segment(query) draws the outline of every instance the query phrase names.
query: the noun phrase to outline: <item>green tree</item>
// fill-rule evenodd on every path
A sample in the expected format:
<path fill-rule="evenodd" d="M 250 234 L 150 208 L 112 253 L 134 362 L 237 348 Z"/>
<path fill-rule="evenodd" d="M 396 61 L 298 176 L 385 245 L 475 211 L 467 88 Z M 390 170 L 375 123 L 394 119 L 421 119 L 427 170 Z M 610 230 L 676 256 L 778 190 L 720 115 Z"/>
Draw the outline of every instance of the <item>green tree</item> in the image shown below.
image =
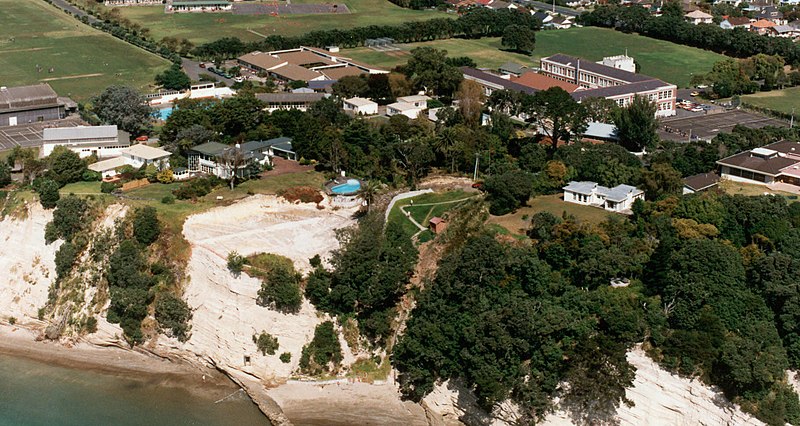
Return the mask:
<path fill-rule="evenodd" d="M 531 96 L 527 95 L 523 97 L 522 108 L 523 112 L 527 113 L 531 118 L 551 141 L 551 149 L 554 153 L 560 142 L 569 142 L 573 136 L 582 134 L 587 126 L 587 113 L 583 106 L 575 101 L 569 93 L 559 87 L 555 87 L 542 91 L 540 91 Z"/>
<path fill-rule="evenodd" d="M 57 201 L 52 220 L 47 226 L 46 233 L 46 240 L 48 243 L 60 238 L 66 241 L 72 240 L 73 236 L 86 228 L 86 221 L 88 205 L 85 200 L 73 195 L 71 195 Z"/>
<path fill-rule="evenodd" d="M 485 183 L 485 187 L 490 205 L 490 212 L 494 215 L 503 215 L 514 211 L 521 206 L 526 204 L 533 193 L 533 188 L 534 176 L 529 173 L 517 170 L 513 170 L 502 174 L 490 176 Z"/>
<path fill-rule="evenodd" d="M 42 207 L 49 209 L 56 207 L 56 204 L 60 198 L 59 189 L 60 187 L 58 183 L 49 179 L 44 179 L 35 186 L 35 190 L 39 196 Z"/>
<path fill-rule="evenodd" d="M 8 165 L 4 163 L 0 163 L 0 187 L 3 187 L 11 183 L 11 169 Z"/>
<path fill-rule="evenodd" d="M 619 139 L 619 143 L 629 151 L 638 152 L 646 150 L 651 151 L 658 145 L 659 138 L 656 132 L 658 127 L 658 122 L 655 117 L 656 109 L 656 104 L 647 100 L 647 98 L 637 95 L 627 107 L 619 109 L 614 118 L 614 123 L 617 129 L 617 136 Z"/>
<path fill-rule="evenodd" d="M 359 97 L 366 96 L 370 89 L 367 79 L 360 75 L 355 75 L 353 76 L 346 76 L 338 80 L 332 87 L 334 94 L 342 98 Z"/>
<path fill-rule="evenodd" d="M 98 96 L 92 99 L 92 110 L 104 123 L 117 125 L 121 129 L 134 135 L 147 134 L 153 129 L 151 123 L 153 111 L 142 95 L 136 90 L 130 87 L 122 86 L 110 86 Z"/>
<path fill-rule="evenodd" d="M 233 251 L 228 253 L 227 260 L 227 267 L 230 272 L 236 277 L 240 275 L 246 262 L 246 258 L 235 251 Z"/>
<path fill-rule="evenodd" d="M 55 256 L 56 276 L 56 283 L 60 283 L 71 271 L 77 258 L 78 252 L 77 247 L 70 242 L 66 242 L 60 246 Z"/>
<path fill-rule="evenodd" d="M 338 339 L 338 336 L 331 321 L 326 321 L 316 326 L 313 339 L 310 343 L 303 347 L 301 358 L 299 363 L 301 371 L 307 374 L 316 375 L 330 370 L 330 365 L 333 366 L 334 371 L 342 360 L 341 344 Z"/>
<path fill-rule="evenodd" d="M 156 75 L 155 78 L 155 83 L 167 90 L 180 90 L 189 89 L 191 82 L 189 77 L 181 68 L 180 64 L 173 64 L 172 66 L 163 72 Z"/>
<path fill-rule="evenodd" d="M 535 49 L 535 32 L 531 27 L 522 25 L 509 25 L 504 31 L 502 36 L 501 43 L 503 46 L 516 51 L 530 54 Z"/>
<path fill-rule="evenodd" d="M 275 267 L 269 271 L 263 281 L 261 288 L 258 292 L 257 304 L 269 307 L 285 313 L 298 313 L 302 304 L 302 296 L 299 284 L 299 274 L 291 268 L 287 267 Z"/>
<path fill-rule="evenodd" d="M 264 355 L 274 355 L 279 348 L 279 344 L 277 339 L 270 334 L 263 331 L 257 336 L 253 335 L 253 340 L 256 345 L 258 350 Z"/>
<path fill-rule="evenodd" d="M 683 182 L 679 173 L 668 164 L 659 163 L 652 165 L 651 169 L 644 172 L 642 176 L 642 188 L 645 192 L 646 197 L 651 200 L 657 200 L 669 196 L 675 196 L 680 195 L 683 186 Z"/>
<path fill-rule="evenodd" d="M 155 317 L 162 329 L 169 329 L 173 337 L 177 338 L 180 342 L 185 342 L 189 337 L 188 333 L 190 328 L 188 324 L 192 317 L 191 309 L 183 299 L 171 293 L 162 293 L 158 298 L 155 305 Z"/>
<path fill-rule="evenodd" d="M 438 95 L 450 97 L 458 89 L 459 85 L 463 79 L 462 73 L 455 67 L 446 62 L 447 51 L 428 47 L 419 47 L 411 51 L 412 56 L 408 61 L 404 71 L 411 81 L 414 87 L 421 90 Z"/>
<path fill-rule="evenodd" d="M 141 244 L 146 246 L 151 244 L 158 239 L 161 231 L 161 225 L 158 219 L 156 209 L 150 205 L 146 207 L 138 208 L 134 211 L 133 218 L 133 234 L 135 239 Z"/>

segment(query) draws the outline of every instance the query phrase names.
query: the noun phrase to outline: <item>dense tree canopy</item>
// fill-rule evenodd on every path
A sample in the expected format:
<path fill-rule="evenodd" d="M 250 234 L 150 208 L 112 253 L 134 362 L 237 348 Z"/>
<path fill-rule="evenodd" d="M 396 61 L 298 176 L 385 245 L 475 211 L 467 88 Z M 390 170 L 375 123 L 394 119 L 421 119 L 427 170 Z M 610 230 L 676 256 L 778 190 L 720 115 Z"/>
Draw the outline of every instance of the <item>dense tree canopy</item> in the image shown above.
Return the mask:
<path fill-rule="evenodd" d="M 92 110 L 104 123 L 116 125 L 121 129 L 135 136 L 148 133 L 153 129 L 151 123 L 153 111 L 142 95 L 133 88 L 124 86 L 110 86 L 99 95 L 92 99 Z"/>

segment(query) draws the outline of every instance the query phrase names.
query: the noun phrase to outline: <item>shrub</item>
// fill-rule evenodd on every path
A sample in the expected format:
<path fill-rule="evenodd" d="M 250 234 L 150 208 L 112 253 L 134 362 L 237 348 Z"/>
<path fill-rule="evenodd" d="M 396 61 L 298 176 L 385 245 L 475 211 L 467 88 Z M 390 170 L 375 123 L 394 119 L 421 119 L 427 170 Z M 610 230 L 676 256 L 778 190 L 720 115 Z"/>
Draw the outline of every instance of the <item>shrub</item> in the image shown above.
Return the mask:
<path fill-rule="evenodd" d="M 148 246 L 158 239 L 161 229 L 161 225 L 157 216 L 156 210 L 153 206 L 148 206 L 143 208 L 138 208 L 134 211 L 133 218 L 133 234 L 135 239 L 140 243 Z"/>
<path fill-rule="evenodd" d="M 318 189 L 305 186 L 300 186 L 296 187 L 292 187 L 279 191 L 278 195 L 290 202 L 294 202 L 299 201 L 305 203 L 320 203 L 324 198 Z"/>
<path fill-rule="evenodd" d="M 56 275 L 57 273 L 56 283 L 61 282 L 63 278 L 67 276 L 72 269 L 77 257 L 77 247 L 70 242 L 66 242 L 60 247 L 56 253 L 55 257 Z"/>
<path fill-rule="evenodd" d="M 193 179 L 181 185 L 181 186 L 172 192 L 179 199 L 192 199 L 204 196 L 211 192 L 214 187 L 218 185 L 219 180 L 210 178 L 199 178 L 197 179 Z"/>
<path fill-rule="evenodd" d="M 83 172 L 82 179 L 84 181 L 90 182 L 91 181 L 99 181 L 103 178 L 102 177 L 101 173 L 91 170 L 87 170 Z"/>
<path fill-rule="evenodd" d="M 14 317 L 12 316 L 8 318 L 8 321 L 11 326 L 12 325 L 16 324 L 17 319 Z"/>
<path fill-rule="evenodd" d="M 52 221 L 47 226 L 45 232 L 46 243 L 49 243 L 59 238 L 62 238 L 67 241 L 71 240 L 74 235 L 84 228 L 85 224 L 85 219 L 88 207 L 86 201 L 73 195 L 67 197 L 58 201 L 56 205 L 57 207 L 53 213 Z"/>
<path fill-rule="evenodd" d="M 291 360 L 291 353 L 289 352 L 285 352 L 281 354 L 279 358 L 281 362 L 285 363 L 289 363 Z"/>
<path fill-rule="evenodd" d="M 97 320 L 94 316 L 90 316 L 86 318 L 86 319 L 83 326 L 83 330 L 90 334 L 93 333 L 97 331 Z"/>
<path fill-rule="evenodd" d="M 341 346 L 331 321 L 327 321 L 318 325 L 315 329 L 314 337 L 310 343 L 303 347 L 300 363 L 299 362 L 301 371 L 307 374 L 315 375 L 320 374 L 329 370 L 329 364 L 333 363 L 334 369 L 341 362 L 342 358 Z"/>
<path fill-rule="evenodd" d="M 175 197 L 171 195 L 166 195 L 161 199 L 161 203 L 169 205 L 170 204 L 174 204 L 175 200 Z"/>
<path fill-rule="evenodd" d="M 114 191 L 117 187 L 117 185 L 113 183 L 109 182 L 102 182 L 100 188 L 101 192 L 104 193 L 110 193 Z"/>
<path fill-rule="evenodd" d="M 192 315 L 191 310 L 187 303 L 182 299 L 170 293 L 164 293 L 158 299 L 155 309 L 155 316 L 160 326 L 164 329 L 170 329 L 172 335 L 182 342 L 187 341 L 189 328 L 188 323 L 191 319 Z"/>
<path fill-rule="evenodd" d="M 174 175 L 172 170 L 170 169 L 165 169 L 163 170 L 158 172 L 156 176 L 156 179 L 161 183 L 165 184 L 172 183 L 174 180 Z"/>
<path fill-rule="evenodd" d="M 227 259 L 227 266 L 229 271 L 236 277 L 240 275 L 244 266 L 246 262 L 246 258 L 242 256 L 235 251 L 233 251 L 228 254 Z"/>
<path fill-rule="evenodd" d="M 276 338 L 265 332 L 263 330 L 259 336 L 253 335 L 253 342 L 256 343 L 257 349 L 264 355 L 274 355 L 279 348 L 279 344 Z"/>
<path fill-rule="evenodd" d="M 258 296 L 257 303 L 262 306 L 267 306 L 284 313 L 295 313 L 299 311 L 302 303 L 302 297 L 299 284 L 299 275 L 295 272 L 293 268 L 279 267 L 271 270 L 264 279 L 261 288 L 258 292 Z"/>

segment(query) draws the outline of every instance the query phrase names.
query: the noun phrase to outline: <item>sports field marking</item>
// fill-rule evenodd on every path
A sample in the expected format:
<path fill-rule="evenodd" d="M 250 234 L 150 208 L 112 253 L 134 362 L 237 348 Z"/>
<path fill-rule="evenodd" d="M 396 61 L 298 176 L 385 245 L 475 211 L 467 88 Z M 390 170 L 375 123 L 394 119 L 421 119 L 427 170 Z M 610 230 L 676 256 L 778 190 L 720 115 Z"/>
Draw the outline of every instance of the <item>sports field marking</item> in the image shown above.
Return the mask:
<path fill-rule="evenodd" d="M 58 77 L 48 78 L 44 79 L 40 79 L 40 81 L 44 82 L 60 80 L 75 79 L 82 78 L 95 77 L 102 76 L 105 74 L 101 73 L 95 73 L 91 74 L 85 74 L 68 76 Z"/>

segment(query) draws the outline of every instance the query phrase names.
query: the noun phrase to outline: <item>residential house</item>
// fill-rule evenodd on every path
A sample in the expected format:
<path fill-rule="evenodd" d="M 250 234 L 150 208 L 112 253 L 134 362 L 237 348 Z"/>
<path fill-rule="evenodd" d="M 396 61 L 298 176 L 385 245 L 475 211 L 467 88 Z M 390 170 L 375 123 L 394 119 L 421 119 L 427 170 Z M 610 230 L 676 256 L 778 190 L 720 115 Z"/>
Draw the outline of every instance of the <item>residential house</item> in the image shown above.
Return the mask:
<path fill-rule="evenodd" d="M 754 16 L 756 20 L 767 20 L 777 25 L 783 25 L 787 24 L 783 14 L 777 7 L 771 5 L 762 8 L 758 13 Z"/>
<path fill-rule="evenodd" d="M 567 29 L 571 28 L 574 23 L 572 17 L 557 15 L 548 22 L 542 26 L 546 28 L 559 29 Z"/>
<path fill-rule="evenodd" d="M 101 174 L 104 180 L 115 177 L 118 173 L 118 169 L 127 165 L 137 169 L 149 165 L 154 165 L 158 170 L 169 169 L 169 162 L 170 152 L 157 148 L 142 144 L 137 144 L 121 151 L 121 155 L 116 157 L 96 162 L 88 166 L 89 169 Z"/>
<path fill-rule="evenodd" d="M 311 93 L 294 93 L 290 92 L 268 93 L 262 93 L 256 94 L 256 98 L 267 104 L 266 111 L 272 112 L 278 110 L 283 110 L 296 109 L 302 111 L 306 111 L 312 104 L 321 100 L 329 95 L 322 93 L 318 93 L 311 91 Z"/>
<path fill-rule="evenodd" d="M 163 0 L 106 0 L 103 2 L 105 6 L 140 6 L 159 5 L 163 4 Z"/>
<path fill-rule="evenodd" d="M 357 97 L 346 99 L 343 102 L 343 107 L 344 111 L 352 113 L 355 115 L 374 115 L 378 113 L 378 104 L 375 102 L 368 99 Z"/>
<path fill-rule="evenodd" d="M 549 23 L 553 18 L 551 15 L 544 11 L 535 11 L 537 12 L 533 13 L 533 17 L 539 20 L 540 21 L 542 26 L 545 24 Z"/>
<path fill-rule="evenodd" d="M 767 30 L 767 34 L 774 37 L 778 37 L 794 39 L 800 37 L 800 30 L 795 27 L 787 25 L 777 25 L 772 27 Z"/>
<path fill-rule="evenodd" d="M 189 175 L 204 174 L 213 175 L 223 179 L 230 178 L 233 166 L 225 160 L 234 156 L 239 156 L 242 162 L 236 168 L 236 176 L 245 177 L 258 172 L 262 166 L 271 164 L 271 159 L 276 156 L 280 156 L 295 160 L 297 156 L 293 150 L 291 138 L 282 137 L 264 141 L 251 141 L 233 146 L 223 144 L 216 142 L 208 142 L 191 148 L 187 156 L 188 170 Z"/>
<path fill-rule="evenodd" d="M 640 199 L 644 200 L 644 192 L 635 187 L 622 184 L 610 189 L 593 182 L 585 181 L 581 182 L 571 181 L 567 186 L 563 187 L 564 194 L 562 200 L 573 203 L 597 207 L 610 211 L 623 213 L 627 213 L 631 208 L 635 200 Z"/>
<path fill-rule="evenodd" d="M 196 12 L 223 12 L 232 10 L 232 3 L 226 0 L 174 0 L 170 1 L 168 0 L 166 6 L 166 12 L 171 13 Z"/>
<path fill-rule="evenodd" d="M 119 130 L 116 125 L 107 125 L 103 126 L 86 126 L 51 128 L 44 128 L 43 135 L 42 156 L 49 156 L 57 146 L 63 146 L 78 154 L 82 158 L 94 155 L 101 159 L 120 156 L 123 150 L 130 148 L 130 135 L 126 132 Z"/>
<path fill-rule="evenodd" d="M 709 24 L 713 22 L 713 16 L 699 10 L 695 10 L 684 15 L 685 19 L 691 23 L 695 25 L 702 24 Z"/>
<path fill-rule="evenodd" d="M 720 23 L 720 27 L 723 29 L 744 28 L 750 30 L 751 22 L 749 18 L 742 16 L 744 17 L 725 17 Z"/>
<path fill-rule="evenodd" d="M 770 29 L 777 25 L 771 21 L 766 20 L 762 19 L 752 23 L 750 29 L 755 32 L 761 35 L 767 35 L 771 33 Z"/>
<path fill-rule="evenodd" d="M 66 116 L 65 101 L 61 100 L 53 89 L 47 84 L 39 84 L 35 85 L 10 87 L 0 86 L 0 126 L 14 126 L 23 124 L 61 119 Z"/>
<path fill-rule="evenodd" d="M 784 140 L 751 150 L 742 152 L 722 159 L 716 162 L 720 167 L 720 174 L 722 178 L 740 182 L 760 184 L 766 185 L 778 182 L 800 186 L 800 143 L 787 141 Z"/>
<path fill-rule="evenodd" d="M 703 173 L 687 177 L 683 179 L 683 194 L 690 194 L 707 190 L 718 185 L 720 177 L 717 173 L 713 172 Z"/>
<path fill-rule="evenodd" d="M 418 117 L 421 112 L 427 109 L 427 101 L 431 99 L 430 97 L 423 95 L 414 95 L 397 98 L 397 102 L 387 105 L 387 116 L 391 116 L 401 114 L 413 119 Z"/>

